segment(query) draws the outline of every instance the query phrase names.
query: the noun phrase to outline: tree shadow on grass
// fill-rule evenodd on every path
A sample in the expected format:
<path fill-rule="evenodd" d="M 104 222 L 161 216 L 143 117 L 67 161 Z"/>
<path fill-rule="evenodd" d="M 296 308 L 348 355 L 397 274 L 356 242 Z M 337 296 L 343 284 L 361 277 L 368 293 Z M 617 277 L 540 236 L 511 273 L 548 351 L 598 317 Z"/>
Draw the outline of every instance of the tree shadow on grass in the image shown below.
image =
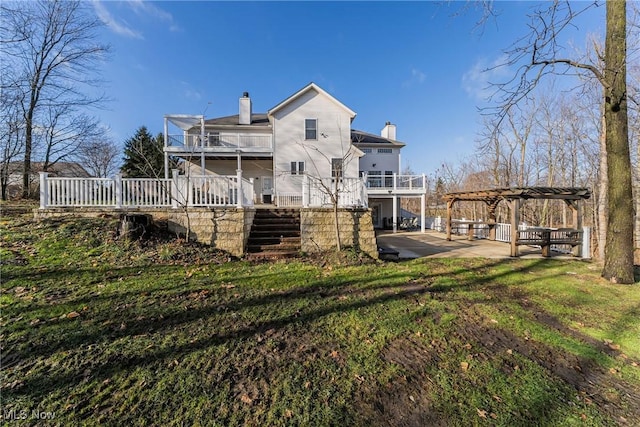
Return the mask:
<path fill-rule="evenodd" d="M 187 300 L 190 305 L 159 312 L 143 311 L 142 316 L 134 317 L 134 313 L 111 313 L 111 317 L 100 318 L 126 321 L 126 329 L 105 330 L 96 324 L 89 330 L 63 334 L 25 348 L 16 355 L 20 363 L 19 370 L 25 372 L 30 364 L 27 360 L 45 359 L 59 352 L 87 353 L 88 359 L 70 369 L 27 374 L 19 385 L 3 392 L 6 402 L 27 397 L 38 402 L 49 394 L 70 388 L 86 378 L 88 369 L 91 380 L 97 383 L 105 381 L 118 374 L 157 365 L 161 366 L 172 360 L 179 360 L 191 354 L 224 345 L 231 346 L 271 331 L 294 326 L 299 329 L 310 329 L 312 324 L 326 316 L 356 311 L 368 307 L 382 306 L 396 300 L 411 299 L 427 294 L 453 295 L 458 290 L 481 286 L 498 289 L 507 286 L 492 283 L 508 276 L 543 266 L 546 260 L 524 263 L 521 267 L 487 274 L 488 269 L 503 264 L 501 259 L 492 262 L 453 268 L 446 272 L 436 271 L 424 271 L 407 281 L 407 273 L 395 271 L 372 280 L 365 276 L 321 279 L 313 280 L 306 285 L 259 295 L 243 296 L 241 286 L 225 290 L 225 294 L 239 292 L 239 297 L 209 303 L 206 297 L 197 303 Z M 135 354 L 126 354 L 116 351 L 105 357 L 99 355 L 92 361 L 88 345 L 99 343 L 109 343 L 146 334 L 163 334 L 193 324 L 196 328 L 199 321 L 204 325 L 219 324 L 210 332 L 174 345 L 150 348 Z M 270 308 L 272 304 L 278 304 L 286 308 L 255 320 L 240 318 L 236 320 L 228 318 L 233 314 L 258 307 Z M 432 282 L 444 274 L 451 275 L 452 286 L 434 286 Z M 181 291 L 180 284 L 169 286 L 173 296 L 187 296 L 197 289 Z M 504 333 L 502 342 L 510 344 L 519 338 Z M 123 300 L 121 294 L 105 297 L 106 302 Z M 522 350 L 522 354 L 534 360 L 537 353 Z M 474 279 L 469 274 L 475 270 L 485 276 Z M 277 279 L 272 273 L 265 273 L 264 280 Z M 473 333 L 482 343 L 483 331 Z M 555 404 L 541 399 L 540 407 Z M 126 291 L 126 296 L 135 296 L 136 292 Z M 551 351 L 545 347 L 539 347 L 536 351 Z M 585 362 L 583 369 L 593 369 Z M 199 288 L 206 289 L 206 285 L 197 284 Z"/>

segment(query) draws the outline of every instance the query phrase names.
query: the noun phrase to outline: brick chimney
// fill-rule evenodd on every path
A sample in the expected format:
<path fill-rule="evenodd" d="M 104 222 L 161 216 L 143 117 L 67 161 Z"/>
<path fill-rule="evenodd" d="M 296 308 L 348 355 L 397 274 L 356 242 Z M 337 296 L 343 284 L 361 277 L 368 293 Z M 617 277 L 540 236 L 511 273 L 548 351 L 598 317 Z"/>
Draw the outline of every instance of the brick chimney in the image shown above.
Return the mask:
<path fill-rule="evenodd" d="M 252 116 L 252 106 L 250 97 L 248 92 L 244 92 L 242 97 L 239 100 L 239 124 L 243 125 L 247 125 L 251 124 Z"/>
<path fill-rule="evenodd" d="M 382 129 L 381 134 L 382 137 L 387 139 L 396 140 L 396 126 L 395 124 L 391 124 L 391 122 L 387 121 L 384 128 Z"/>

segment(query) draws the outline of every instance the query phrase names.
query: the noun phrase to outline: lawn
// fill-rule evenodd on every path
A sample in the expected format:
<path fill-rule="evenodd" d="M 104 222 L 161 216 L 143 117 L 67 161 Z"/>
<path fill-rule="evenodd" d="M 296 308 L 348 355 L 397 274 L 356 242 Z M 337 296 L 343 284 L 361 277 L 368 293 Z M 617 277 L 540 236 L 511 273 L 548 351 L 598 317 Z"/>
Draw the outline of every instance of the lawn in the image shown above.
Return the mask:
<path fill-rule="evenodd" d="M 29 215 L 2 216 L 0 258 L 2 262 L 0 304 L 2 418 L 14 425 L 115 425 L 302 426 L 359 425 L 377 426 L 480 425 L 505 426 L 640 425 L 640 287 L 609 284 L 600 278 L 598 264 L 574 260 L 422 259 L 392 263 L 369 260 L 354 253 L 270 263 L 253 263 L 234 259 L 205 246 L 184 243 L 158 234 L 145 241 L 128 241 L 117 236 L 115 220 L 93 219 L 33 221 Z"/>

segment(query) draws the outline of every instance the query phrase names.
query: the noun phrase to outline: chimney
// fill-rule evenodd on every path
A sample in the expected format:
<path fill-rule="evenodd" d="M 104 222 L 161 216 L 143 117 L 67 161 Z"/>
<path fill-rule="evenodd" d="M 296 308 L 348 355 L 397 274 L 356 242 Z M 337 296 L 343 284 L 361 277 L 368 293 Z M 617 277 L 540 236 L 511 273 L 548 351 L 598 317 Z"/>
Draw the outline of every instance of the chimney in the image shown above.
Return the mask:
<path fill-rule="evenodd" d="M 396 126 L 395 124 L 391 124 L 391 122 L 387 121 L 384 128 L 382 129 L 381 134 L 382 137 L 387 139 L 396 140 Z"/>
<path fill-rule="evenodd" d="M 252 106 L 250 97 L 248 92 L 244 92 L 242 96 L 239 101 L 239 124 L 243 125 L 247 125 L 251 124 L 252 112 Z"/>

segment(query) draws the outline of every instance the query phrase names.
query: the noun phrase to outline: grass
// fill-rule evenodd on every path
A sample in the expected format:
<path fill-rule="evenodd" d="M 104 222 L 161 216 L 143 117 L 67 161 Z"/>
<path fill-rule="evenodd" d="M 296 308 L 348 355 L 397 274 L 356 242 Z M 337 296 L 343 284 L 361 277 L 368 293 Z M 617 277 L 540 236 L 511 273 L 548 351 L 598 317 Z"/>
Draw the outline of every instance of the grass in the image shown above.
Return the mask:
<path fill-rule="evenodd" d="M 424 259 L 394 263 L 367 261 L 354 256 L 255 264 L 230 258 L 210 248 L 167 239 L 130 243 L 117 237 L 115 221 L 107 219 L 52 220 L 37 222 L 20 215 L 0 219 L 2 383 L 2 417 L 19 425 L 352 425 L 523 425 L 564 426 L 636 425 L 640 415 L 640 291 L 637 286 L 612 285 L 600 278 L 598 266 L 589 262 L 548 260 Z"/>

